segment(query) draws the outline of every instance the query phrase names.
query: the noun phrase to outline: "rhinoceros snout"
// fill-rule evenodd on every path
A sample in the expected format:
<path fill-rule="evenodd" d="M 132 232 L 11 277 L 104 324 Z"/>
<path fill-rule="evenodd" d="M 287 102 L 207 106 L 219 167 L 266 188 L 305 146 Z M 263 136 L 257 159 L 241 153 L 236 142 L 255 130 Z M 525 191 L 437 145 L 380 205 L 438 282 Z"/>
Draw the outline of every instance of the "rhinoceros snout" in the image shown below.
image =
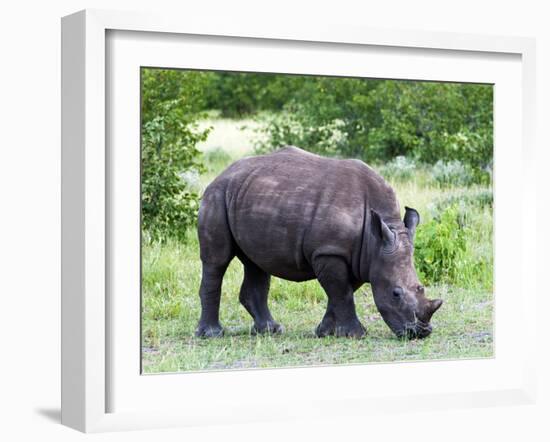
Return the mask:
<path fill-rule="evenodd" d="M 432 331 L 432 326 L 428 323 L 424 323 L 418 320 L 416 323 L 410 324 L 405 325 L 404 329 L 396 333 L 399 338 L 418 339 L 422 339 L 430 335 Z"/>

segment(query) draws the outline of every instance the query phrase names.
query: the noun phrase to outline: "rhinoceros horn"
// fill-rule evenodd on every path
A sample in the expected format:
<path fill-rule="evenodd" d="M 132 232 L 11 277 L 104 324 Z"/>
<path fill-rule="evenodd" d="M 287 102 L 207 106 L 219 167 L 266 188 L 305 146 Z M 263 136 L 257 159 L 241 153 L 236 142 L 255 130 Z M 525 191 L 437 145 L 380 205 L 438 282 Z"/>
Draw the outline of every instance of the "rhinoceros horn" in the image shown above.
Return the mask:
<path fill-rule="evenodd" d="M 443 300 L 439 299 L 431 299 L 433 300 L 428 300 L 427 313 L 427 322 L 430 322 L 429 321 L 435 312 L 440 308 L 443 303 Z"/>

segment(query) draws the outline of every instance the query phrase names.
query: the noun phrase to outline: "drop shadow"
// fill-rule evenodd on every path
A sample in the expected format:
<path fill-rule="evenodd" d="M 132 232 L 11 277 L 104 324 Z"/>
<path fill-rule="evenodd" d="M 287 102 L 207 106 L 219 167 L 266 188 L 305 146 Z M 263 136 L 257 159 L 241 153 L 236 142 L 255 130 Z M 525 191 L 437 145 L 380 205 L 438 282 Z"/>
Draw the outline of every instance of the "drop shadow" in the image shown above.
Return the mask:
<path fill-rule="evenodd" d="M 58 408 L 38 408 L 34 410 L 37 414 L 41 416 L 47 420 L 51 421 L 51 422 L 60 424 L 61 422 L 61 410 Z"/>

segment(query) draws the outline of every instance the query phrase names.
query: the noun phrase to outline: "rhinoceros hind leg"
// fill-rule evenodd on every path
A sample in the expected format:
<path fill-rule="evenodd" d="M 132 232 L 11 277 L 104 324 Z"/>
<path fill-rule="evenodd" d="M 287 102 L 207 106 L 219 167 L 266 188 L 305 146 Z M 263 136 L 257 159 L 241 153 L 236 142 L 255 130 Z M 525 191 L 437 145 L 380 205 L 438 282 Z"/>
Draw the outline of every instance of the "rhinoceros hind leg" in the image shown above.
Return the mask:
<path fill-rule="evenodd" d="M 263 271 L 245 256 L 241 254 L 238 255 L 244 267 L 244 277 L 240 292 L 239 299 L 241 303 L 254 319 L 254 323 L 252 330 L 252 334 L 262 334 L 264 333 L 277 334 L 284 332 L 284 327 L 275 321 L 271 315 L 267 302 L 270 283 L 270 275 Z"/>
<path fill-rule="evenodd" d="M 327 310 L 321 322 L 316 329 L 316 335 L 320 337 L 331 336 L 360 338 L 365 335 L 366 330 L 357 317 L 355 308 L 353 292 L 353 287 L 349 277 L 349 270 L 345 263 L 338 257 L 323 256 L 317 259 L 315 263 L 315 269 L 318 280 L 324 289 L 328 297 Z"/>
<path fill-rule="evenodd" d="M 222 281 L 227 265 L 217 266 L 209 264 L 203 262 L 203 267 L 202 278 L 199 292 L 201 303 L 201 316 L 195 334 L 198 337 L 218 337 L 223 336 L 223 329 L 219 321 L 219 313 Z"/>
<path fill-rule="evenodd" d="M 202 278 L 199 292 L 201 303 L 201 315 L 195 335 L 199 337 L 215 337 L 224 335 L 219 320 L 219 315 L 222 281 L 223 277 L 228 266 L 235 254 L 234 243 L 227 220 L 224 195 L 215 187 L 209 188 L 204 193 L 198 217 L 198 233 L 200 248 L 200 255 L 202 263 Z"/>

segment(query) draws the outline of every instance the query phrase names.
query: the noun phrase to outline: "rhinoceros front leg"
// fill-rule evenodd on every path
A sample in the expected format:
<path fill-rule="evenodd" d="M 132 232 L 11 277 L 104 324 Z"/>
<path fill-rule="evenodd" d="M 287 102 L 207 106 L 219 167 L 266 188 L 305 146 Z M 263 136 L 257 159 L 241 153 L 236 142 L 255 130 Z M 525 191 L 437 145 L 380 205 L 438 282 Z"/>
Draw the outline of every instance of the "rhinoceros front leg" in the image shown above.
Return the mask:
<path fill-rule="evenodd" d="M 273 318 L 269 310 L 267 302 L 270 283 L 270 275 L 266 273 L 253 263 L 247 258 L 243 256 L 238 258 L 242 261 L 244 268 L 244 277 L 240 292 L 239 299 L 242 304 L 254 319 L 253 333 L 282 333 L 284 330 L 283 326 L 276 322 Z"/>
<path fill-rule="evenodd" d="M 328 256 L 324 256 L 317 259 L 314 265 L 317 278 L 327 294 L 328 298 L 327 310 L 321 322 L 316 329 L 317 336 L 322 337 L 333 335 L 338 336 L 359 338 L 365 335 L 366 330 L 357 317 L 355 308 L 353 290 L 348 266 L 341 258 Z"/>

